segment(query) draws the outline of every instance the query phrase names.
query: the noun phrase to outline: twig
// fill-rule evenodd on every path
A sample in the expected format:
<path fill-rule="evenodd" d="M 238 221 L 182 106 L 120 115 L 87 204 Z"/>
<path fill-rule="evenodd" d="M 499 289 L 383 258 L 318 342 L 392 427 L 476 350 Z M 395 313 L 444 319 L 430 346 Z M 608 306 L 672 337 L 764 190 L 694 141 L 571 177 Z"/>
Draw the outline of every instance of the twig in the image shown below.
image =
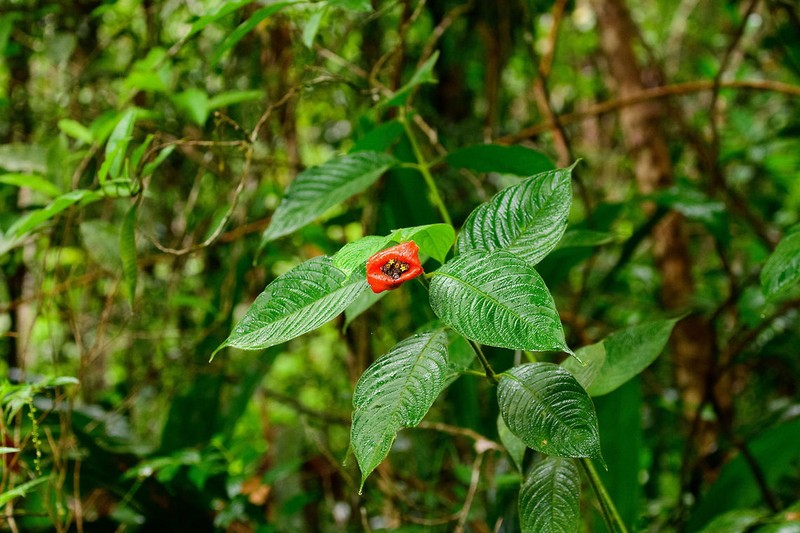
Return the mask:
<path fill-rule="evenodd" d="M 457 533 L 462 533 L 467 520 L 472 503 L 477 490 L 484 453 L 479 453 L 476 457 L 473 463 L 470 484 L 466 498 L 459 515 L 459 521 L 454 531 Z"/>

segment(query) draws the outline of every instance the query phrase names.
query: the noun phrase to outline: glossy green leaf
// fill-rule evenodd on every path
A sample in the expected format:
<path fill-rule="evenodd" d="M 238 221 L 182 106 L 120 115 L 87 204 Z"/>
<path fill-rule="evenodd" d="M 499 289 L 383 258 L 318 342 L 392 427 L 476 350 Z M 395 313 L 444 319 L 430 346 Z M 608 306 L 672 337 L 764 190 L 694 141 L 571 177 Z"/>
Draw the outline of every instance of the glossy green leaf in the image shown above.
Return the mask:
<path fill-rule="evenodd" d="M 135 237 L 135 227 L 138 210 L 138 201 L 130 207 L 123 220 L 120 231 L 119 246 L 120 254 L 123 270 L 123 275 L 131 307 L 133 307 L 135 298 L 138 274 L 137 259 L 137 253 Z"/>
<path fill-rule="evenodd" d="M 67 135 L 90 145 L 94 142 L 94 136 L 90 130 L 79 122 L 71 119 L 62 119 L 58 121 L 58 128 Z"/>
<path fill-rule="evenodd" d="M 580 474 L 574 459 L 559 457 L 547 457 L 534 467 L 521 487 L 519 498 L 519 511 L 521 523 L 522 533 L 573 533 L 580 530 Z"/>
<path fill-rule="evenodd" d="M 28 188 L 42 193 L 48 196 L 57 196 L 62 192 L 56 185 L 42 177 L 34 174 L 20 173 L 9 173 L 0 175 L 0 184 L 4 184 L 23 188 Z"/>
<path fill-rule="evenodd" d="M 540 276 L 529 263 L 509 252 L 501 251 L 492 252 L 476 251 L 458 256 L 433 273 L 430 289 L 430 299 L 433 310 L 441 320 L 463 335 L 482 344 L 513 349 L 540 351 L 563 351 L 571 353 L 565 342 L 562 326 L 551 295 Z"/>
<path fill-rule="evenodd" d="M 592 457 L 602 460 L 596 414 L 590 397 L 573 376 L 566 370 L 552 363 L 532 363 L 515 367 L 501 374 L 498 386 L 498 401 L 501 414 L 509 429 L 528 446 L 545 454 L 563 457 Z"/>
<path fill-rule="evenodd" d="M 750 509 L 738 509 L 723 514 L 717 517 L 704 527 L 701 533 L 745 533 L 752 530 L 752 527 L 761 521 L 765 513 L 761 511 Z"/>
<path fill-rule="evenodd" d="M 445 159 L 450 166 L 460 168 L 466 168 L 478 172 L 493 172 L 523 176 L 531 176 L 538 173 L 552 170 L 554 166 L 548 157 L 538 151 L 520 145 L 508 146 L 489 144 L 480 144 L 458 149 L 448 154 Z"/>
<path fill-rule="evenodd" d="M 224 54 L 238 43 L 260 23 L 267 18 L 295 2 L 279 2 L 261 8 L 252 14 L 247 20 L 242 23 L 234 30 L 227 35 L 220 45 L 216 47 L 210 63 L 213 66 L 217 65 Z"/>
<path fill-rule="evenodd" d="M 764 294 L 769 298 L 778 296 L 787 289 L 797 284 L 800 280 L 800 231 L 784 236 L 768 259 L 761 272 L 761 283 Z"/>
<path fill-rule="evenodd" d="M 443 223 L 439 223 L 394 230 L 390 236 L 393 241 L 400 243 L 402 242 L 413 241 L 419 246 L 421 253 L 432 257 L 443 264 L 447 254 L 455 240 L 455 232 L 452 226 Z"/>
<path fill-rule="evenodd" d="M 424 417 L 444 387 L 447 371 L 447 335 L 442 329 L 410 337 L 400 342 L 367 369 L 357 383 L 353 397 L 354 410 L 351 431 L 351 444 L 362 473 L 362 487 L 366 478 L 388 454 L 399 430 L 405 427 L 415 427 Z"/>
<path fill-rule="evenodd" d="M 560 241 L 565 231 L 572 198 L 571 175 L 573 166 L 566 169 L 560 169 L 538 174 L 500 192 L 474 210 L 463 225 L 456 244 L 457 253 L 463 254 L 473 250 L 507 250 L 526 260 L 530 265 L 534 265 L 547 255 Z"/>
<path fill-rule="evenodd" d="M 288 188 L 282 202 L 274 214 L 270 223 L 262 237 L 263 244 L 288 234 L 311 222 L 332 207 L 369 187 L 395 163 L 394 158 L 387 154 L 375 152 L 359 152 L 332 159 L 320 166 L 308 169 L 298 175 Z"/>
<path fill-rule="evenodd" d="M 640 373 L 654 361 L 663 350 L 667 343 L 673 328 L 679 319 L 671 319 L 648 323 L 621 330 L 613 333 L 604 339 L 603 344 L 605 348 L 605 362 L 587 390 L 593 396 L 598 396 L 609 393 Z"/>
<path fill-rule="evenodd" d="M 366 262 L 370 257 L 384 248 L 393 240 L 388 236 L 365 236 L 342 247 L 333 257 L 333 261 L 334 265 L 348 275 L 360 267 L 364 266 Z"/>
<path fill-rule="evenodd" d="M 215 350 L 214 355 L 225 346 L 250 350 L 262 349 L 287 341 L 317 328 L 338 315 L 367 288 L 366 277 L 357 273 L 348 277 L 334 266 L 330 257 L 317 257 L 301 264 L 276 279 L 265 288 L 234 328 L 229 337 Z"/>
<path fill-rule="evenodd" d="M 496 424 L 500 441 L 508 453 L 514 465 L 520 473 L 523 471 L 523 460 L 525 452 L 527 448 L 526 444 L 509 429 L 501 415 L 498 415 Z"/>

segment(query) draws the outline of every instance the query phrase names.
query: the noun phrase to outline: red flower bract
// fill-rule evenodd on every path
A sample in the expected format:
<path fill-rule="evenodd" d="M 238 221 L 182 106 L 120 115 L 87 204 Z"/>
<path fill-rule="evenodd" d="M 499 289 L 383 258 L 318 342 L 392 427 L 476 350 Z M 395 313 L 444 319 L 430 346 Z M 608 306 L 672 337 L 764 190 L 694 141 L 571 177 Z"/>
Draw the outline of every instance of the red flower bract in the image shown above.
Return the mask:
<path fill-rule="evenodd" d="M 367 280 L 373 292 L 378 293 L 397 288 L 403 283 L 420 275 L 423 271 L 418 255 L 419 248 L 412 240 L 381 251 L 369 258 L 367 262 Z"/>

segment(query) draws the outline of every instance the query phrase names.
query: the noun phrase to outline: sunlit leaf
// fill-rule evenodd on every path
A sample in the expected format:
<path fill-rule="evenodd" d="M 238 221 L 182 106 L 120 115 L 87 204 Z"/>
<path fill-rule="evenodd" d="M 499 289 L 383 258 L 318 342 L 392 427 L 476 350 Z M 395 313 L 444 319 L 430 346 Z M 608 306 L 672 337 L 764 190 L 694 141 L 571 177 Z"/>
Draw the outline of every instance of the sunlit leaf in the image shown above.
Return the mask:
<path fill-rule="evenodd" d="M 302 37 L 303 44 L 308 48 L 312 48 L 321 23 L 323 18 L 327 12 L 328 8 L 327 3 L 319 3 L 317 8 L 312 12 L 303 28 Z"/>
<path fill-rule="evenodd" d="M 101 184 L 105 182 L 106 177 L 116 178 L 120 176 L 128 145 L 130 141 L 136 117 L 136 108 L 128 108 L 121 116 L 117 124 L 114 128 L 107 142 L 105 152 L 105 160 L 103 165 L 98 173 L 98 178 Z"/>
<path fill-rule="evenodd" d="M 94 191 L 84 190 L 75 190 L 55 198 L 48 206 L 28 213 L 16 221 L 6 233 L 18 237 L 36 228 L 40 225 L 49 220 L 71 206 L 79 202 L 85 205 L 100 199 L 102 196 Z"/>
<path fill-rule="evenodd" d="M 367 188 L 394 164 L 394 158 L 387 154 L 375 152 L 359 152 L 332 159 L 322 165 L 308 169 L 297 176 L 288 188 L 282 201 L 262 237 L 263 244 L 288 234 L 311 222 L 332 207 Z"/>
<path fill-rule="evenodd" d="M 514 349 L 541 351 L 563 351 L 571 353 L 565 342 L 562 326 L 551 295 L 540 276 L 529 263 L 510 253 L 502 250 L 493 252 L 475 251 L 458 256 L 433 273 L 430 289 L 430 299 L 434 312 L 445 323 L 468 338 L 483 344 Z"/>
<path fill-rule="evenodd" d="M 580 530 L 580 474 L 574 459 L 559 457 L 547 457 L 534 467 L 521 487 L 519 498 L 519 511 L 521 523 L 522 533 L 571 533 Z"/>
<path fill-rule="evenodd" d="M 349 274 L 366 263 L 369 257 L 380 251 L 392 241 L 389 236 L 365 236 L 342 247 L 333 257 L 333 261 L 334 265 L 346 274 Z"/>
<path fill-rule="evenodd" d="M 768 259 L 761 272 L 761 283 L 763 291 L 768 298 L 773 298 L 780 295 L 784 291 L 800 282 L 800 230 L 784 237 Z"/>
<path fill-rule="evenodd" d="M 414 427 L 422 420 L 444 387 L 447 371 L 447 336 L 443 329 L 413 336 L 399 343 L 366 370 L 356 386 L 353 397 L 354 412 L 351 433 L 351 443 L 362 474 L 362 487 L 366 478 L 388 454 L 399 430 L 405 427 Z"/>
<path fill-rule="evenodd" d="M 535 175 L 514 186 L 508 187 L 474 210 L 463 225 L 456 244 L 457 253 L 463 254 L 473 250 L 507 250 L 526 260 L 531 265 L 535 265 L 555 247 L 564 234 L 572 198 L 571 185 L 571 173 L 573 167 L 550 171 Z"/>
<path fill-rule="evenodd" d="M 441 223 L 394 230 L 390 236 L 395 242 L 401 242 L 414 241 L 419 247 L 421 253 L 432 257 L 441 263 L 444 263 L 446 255 L 454 243 L 455 237 L 455 232 L 452 225 Z"/>
<path fill-rule="evenodd" d="M 451 167 L 466 168 L 478 172 L 492 172 L 529 176 L 554 169 L 553 165 L 549 158 L 539 151 L 517 145 L 511 146 L 506 146 L 491 144 L 480 144 L 459 149 L 449 153 L 446 157 L 447 162 Z"/>
<path fill-rule="evenodd" d="M 57 186 L 43 177 L 33 174 L 16 173 L 0 174 L 0 184 L 4 184 L 23 188 L 28 188 L 42 193 L 51 197 L 58 196 L 61 192 Z"/>
<path fill-rule="evenodd" d="M 509 429 L 528 446 L 545 454 L 563 457 L 591 457 L 601 459 L 601 454 L 596 413 L 590 397 L 568 370 L 551 363 L 532 363 L 515 367 L 501 374 L 498 387 L 498 401 L 501 414 Z"/>
<path fill-rule="evenodd" d="M 276 279 L 265 288 L 235 327 L 229 337 L 215 350 L 214 355 L 225 346 L 250 350 L 262 349 L 287 341 L 317 328 L 343 311 L 367 286 L 365 275 L 357 273 L 348 277 L 334 266 L 330 257 L 317 257 L 301 264 Z"/>
<path fill-rule="evenodd" d="M 39 485 L 46 482 L 49 479 L 46 477 L 41 477 L 18 485 L 11 489 L 0 494 L 0 507 L 17 498 L 25 496 Z"/>
<path fill-rule="evenodd" d="M 90 145 L 94 142 L 94 137 L 91 131 L 80 123 L 71 119 L 62 119 L 58 121 L 58 126 L 60 130 L 71 137 Z"/>

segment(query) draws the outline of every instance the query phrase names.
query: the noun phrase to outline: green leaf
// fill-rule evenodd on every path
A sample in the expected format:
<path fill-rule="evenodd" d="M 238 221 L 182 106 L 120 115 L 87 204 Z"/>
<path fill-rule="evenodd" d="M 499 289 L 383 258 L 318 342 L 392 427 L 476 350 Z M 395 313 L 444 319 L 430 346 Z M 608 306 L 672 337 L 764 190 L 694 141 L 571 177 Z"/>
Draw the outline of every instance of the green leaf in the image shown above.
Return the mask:
<path fill-rule="evenodd" d="M 584 389 L 588 390 L 599 374 L 606 362 L 607 355 L 604 343 L 602 341 L 597 343 L 579 348 L 575 351 L 576 357 L 567 358 L 561 364 L 561 366 L 571 372 Z"/>
<path fill-rule="evenodd" d="M 602 460 L 596 414 L 590 397 L 573 376 L 566 370 L 552 363 L 532 363 L 515 367 L 501 374 L 498 386 L 498 401 L 501 415 L 511 431 L 523 440 L 527 446 L 546 454 L 562 457 L 592 457 Z"/>
<path fill-rule="evenodd" d="M 362 151 L 373 151 L 382 152 L 388 150 L 400 137 L 404 131 L 403 124 L 396 119 L 379 125 L 373 129 L 365 133 L 361 138 L 356 141 L 355 145 L 351 148 L 350 153 Z"/>
<path fill-rule="evenodd" d="M 717 517 L 704 528 L 701 533 L 745 533 L 752 530 L 752 527 L 761 521 L 765 513 L 761 511 L 750 509 L 738 509 L 723 514 Z"/>
<path fill-rule="evenodd" d="M 58 128 L 67 135 L 90 145 L 95 141 L 94 136 L 90 130 L 77 121 L 70 119 L 62 119 L 58 121 Z"/>
<path fill-rule="evenodd" d="M 599 396 L 609 393 L 640 373 L 654 361 L 663 350 L 666 345 L 675 324 L 680 318 L 653 322 L 621 330 L 613 333 L 604 339 L 603 344 L 605 348 L 605 361 L 596 376 L 587 389 L 590 395 Z M 592 366 L 591 359 L 600 354 L 594 351 L 589 357 L 590 361 L 584 360 L 587 365 Z"/>
<path fill-rule="evenodd" d="M 559 532 L 570 533 L 580 530 L 580 474 L 574 459 L 558 457 L 547 457 L 533 468 L 521 488 L 519 498 L 519 511 L 521 523 L 521 532 L 526 533 L 551 533 Z"/>
<path fill-rule="evenodd" d="M 506 424 L 501 415 L 498 415 L 496 424 L 500 440 L 511 458 L 513 463 L 519 472 L 523 472 L 523 462 L 524 454 L 527 448 L 524 442 L 511 431 Z"/>
<path fill-rule="evenodd" d="M 328 7 L 327 3 L 321 2 L 316 5 L 314 11 L 310 16 L 303 29 L 302 38 L 303 43 L 307 48 L 311 49 L 319 29 L 322 20 L 326 13 L 327 13 Z"/>
<path fill-rule="evenodd" d="M 254 0 L 229 0 L 220 4 L 216 5 L 205 14 L 197 19 L 192 25 L 189 32 L 184 38 L 185 39 L 200 31 L 209 25 L 219 20 L 229 14 L 251 3 Z"/>
<path fill-rule="evenodd" d="M 412 336 L 400 342 L 367 369 L 357 383 L 353 397 L 354 410 L 351 431 L 351 444 L 362 473 L 361 488 L 368 476 L 388 454 L 399 430 L 405 427 L 415 427 L 424 417 L 444 387 L 447 371 L 447 335 L 442 329 Z"/>
<path fill-rule="evenodd" d="M 376 107 L 379 109 L 386 107 L 398 106 L 404 104 L 409 96 L 415 89 L 419 85 L 425 83 L 435 83 L 438 81 L 433 74 L 433 70 L 439 55 L 437 50 L 416 70 L 409 81 L 395 92 L 389 99 L 381 102 Z"/>
<path fill-rule="evenodd" d="M 373 10 L 370 0 L 329 0 L 328 3 L 332 6 L 339 7 L 346 10 L 364 13 L 372 12 Z"/>
<path fill-rule="evenodd" d="M 511 146 L 506 146 L 490 144 L 480 144 L 458 149 L 448 154 L 445 159 L 449 166 L 460 168 L 466 168 L 480 173 L 493 172 L 523 176 L 529 176 L 543 172 L 552 170 L 554 167 L 550 159 L 540 152 L 532 149 L 517 145 Z"/>
<path fill-rule="evenodd" d="M 364 266 L 366 262 L 370 257 L 384 248 L 393 240 L 388 236 L 365 236 L 342 247 L 333 257 L 333 265 L 348 275 L 360 267 Z"/>
<path fill-rule="evenodd" d="M 430 299 L 434 312 L 444 322 L 466 337 L 483 344 L 513 349 L 540 351 L 561 351 L 572 353 L 566 345 L 562 326 L 551 295 L 538 273 L 524 260 L 506 251 L 475 251 L 456 257 L 434 273 L 430 286 Z"/>
<path fill-rule="evenodd" d="M 228 106 L 244 102 L 259 100 L 264 97 L 264 92 L 260 90 L 249 90 L 247 91 L 229 91 L 221 93 L 211 98 L 208 103 L 208 107 L 209 111 Z"/>
<path fill-rule="evenodd" d="M 123 274 L 131 307 L 133 308 L 136 292 L 138 270 L 137 263 L 137 252 L 135 238 L 135 227 L 138 210 L 138 202 L 136 202 L 130 208 L 126 214 L 122 224 L 120 232 L 119 245 L 120 256 L 123 268 Z"/>
<path fill-rule="evenodd" d="M 18 485 L 12 489 L 4 492 L 0 496 L 0 507 L 17 498 L 24 497 L 36 487 L 41 484 L 47 481 L 48 477 L 41 477 L 31 481 Z"/>
<path fill-rule="evenodd" d="M 387 154 L 375 152 L 359 152 L 332 159 L 320 166 L 308 169 L 298 175 L 288 188 L 282 201 L 262 237 L 262 246 L 268 242 L 291 233 L 322 215 L 327 210 L 370 186 L 395 163 L 395 159 Z"/>
<path fill-rule="evenodd" d="M 48 196 L 57 196 L 62 193 L 59 188 L 54 184 L 42 177 L 34 174 L 20 173 L 9 173 L 0 175 L 0 184 L 4 184 L 23 188 L 28 188 L 42 193 Z"/>
<path fill-rule="evenodd" d="M 40 225 L 52 218 L 71 206 L 80 202 L 84 205 L 99 200 L 102 196 L 94 191 L 84 190 L 75 190 L 55 198 L 48 206 L 28 213 L 16 221 L 9 229 L 7 234 L 16 237 L 20 237 L 26 233 L 35 229 Z"/>
<path fill-rule="evenodd" d="M 463 225 L 456 244 L 457 253 L 462 254 L 472 250 L 507 250 L 523 258 L 531 265 L 535 265 L 555 247 L 563 236 L 571 203 L 571 174 L 573 166 L 566 169 L 560 169 L 538 174 L 500 192 L 474 210 Z"/>
<path fill-rule="evenodd" d="M 120 232 L 118 227 L 106 221 L 95 219 L 85 221 L 80 223 L 79 230 L 83 246 L 87 253 L 95 262 L 106 270 L 112 272 L 122 272 L 122 262 L 120 256 Z"/>
<path fill-rule="evenodd" d="M 591 247 L 598 246 L 614 242 L 615 238 L 613 234 L 605 232 L 579 229 L 565 232 L 555 249 L 575 248 L 582 247 Z"/>
<path fill-rule="evenodd" d="M 367 288 L 366 277 L 359 273 L 348 277 L 334 266 L 330 257 L 317 257 L 301 264 L 276 279 L 265 288 L 238 323 L 228 338 L 214 351 L 214 355 L 226 346 L 250 350 L 263 349 L 292 339 L 317 328 L 340 313 Z"/>
<path fill-rule="evenodd" d="M 224 54 L 232 48 L 260 23 L 267 18 L 287 6 L 294 4 L 296 2 L 278 2 L 262 8 L 253 13 L 247 20 L 242 23 L 233 31 L 227 35 L 220 45 L 216 47 L 214 54 L 210 61 L 211 66 L 217 65 Z"/>
<path fill-rule="evenodd" d="M 765 264 L 760 275 L 762 289 L 767 298 L 773 298 L 800 281 L 800 231 L 788 235 L 783 238 Z"/>
<path fill-rule="evenodd" d="M 418 226 L 394 230 L 390 236 L 392 240 L 399 243 L 413 241 L 419 246 L 420 252 L 433 258 L 443 264 L 447 254 L 455 240 L 455 232 L 452 225 L 441 223 L 427 225 Z"/>
<path fill-rule="evenodd" d="M 195 88 L 191 88 L 180 93 L 174 94 L 171 98 L 177 108 L 187 117 L 200 127 L 204 125 L 209 115 L 208 96 L 205 91 Z"/>
<path fill-rule="evenodd" d="M 131 139 L 133 129 L 135 122 L 137 112 L 135 108 L 129 108 L 122 115 L 113 130 L 107 142 L 105 152 L 105 160 L 98 174 L 98 178 L 101 184 L 105 182 L 107 174 L 112 178 L 116 178 L 120 176 L 128 145 Z"/>
<path fill-rule="evenodd" d="M 141 173 L 141 177 L 143 178 L 151 176 L 153 173 L 166 159 L 175 149 L 176 145 L 169 145 L 161 150 L 156 158 L 144 165 Z"/>
<path fill-rule="evenodd" d="M 47 150 L 40 146 L 31 144 L 4 144 L 0 146 L 0 168 L 10 172 L 16 172 L 30 174 L 47 174 Z"/>

